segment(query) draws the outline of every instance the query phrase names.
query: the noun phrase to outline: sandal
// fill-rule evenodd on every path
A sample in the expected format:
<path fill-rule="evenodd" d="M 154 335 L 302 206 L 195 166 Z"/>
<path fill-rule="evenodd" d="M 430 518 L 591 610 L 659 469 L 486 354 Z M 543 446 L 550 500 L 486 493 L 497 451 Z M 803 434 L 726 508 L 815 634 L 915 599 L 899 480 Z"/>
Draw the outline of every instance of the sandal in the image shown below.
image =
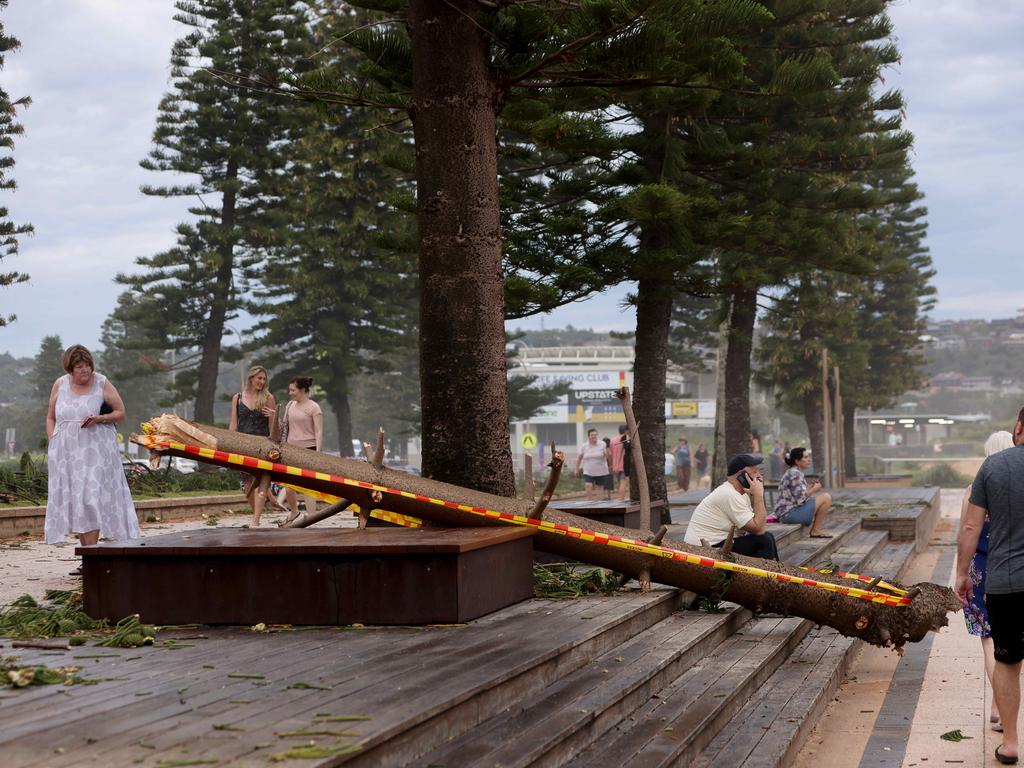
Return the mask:
<path fill-rule="evenodd" d="M 995 756 L 998 762 L 1002 764 L 1011 765 L 1017 764 L 1019 758 L 1015 756 L 1011 756 L 1003 755 L 1000 751 L 998 745 L 995 749 Z"/>

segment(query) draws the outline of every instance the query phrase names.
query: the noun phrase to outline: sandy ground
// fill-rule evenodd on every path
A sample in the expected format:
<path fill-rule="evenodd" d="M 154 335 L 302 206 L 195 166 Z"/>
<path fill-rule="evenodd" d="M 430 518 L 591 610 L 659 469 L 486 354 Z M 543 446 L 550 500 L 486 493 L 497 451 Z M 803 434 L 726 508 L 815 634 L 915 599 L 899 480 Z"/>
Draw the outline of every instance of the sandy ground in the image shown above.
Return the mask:
<path fill-rule="evenodd" d="M 81 587 L 81 578 L 68 575 L 81 561 L 74 553 L 77 542 L 71 539 L 64 543 L 49 546 L 43 542 L 41 535 L 27 537 L 0 540 L 0 606 L 5 606 L 18 596 L 26 593 L 40 600 L 48 589 L 69 589 Z M 142 524 L 142 536 L 147 537 L 177 531 L 208 528 L 206 519 L 198 518 L 184 521 Z M 240 527 L 251 523 L 251 515 L 247 514 L 217 515 L 218 527 Z M 318 527 L 355 527 L 357 521 L 347 511 L 316 525 Z M 283 513 L 264 513 L 262 520 L 263 527 L 274 526 L 286 517 Z"/>
<path fill-rule="evenodd" d="M 817 768 L 823 764 L 833 768 L 857 768 L 868 765 L 920 768 L 948 765 L 982 766 L 997 765 L 993 753 L 1002 738 L 986 726 L 988 704 L 991 699 L 991 689 L 985 677 L 981 645 L 977 638 L 968 634 L 961 612 L 950 615 L 949 625 L 935 635 L 913 714 L 906 750 L 900 762 L 888 760 L 884 753 L 867 756 L 863 753 L 871 735 L 885 732 L 877 721 L 900 659 L 894 652 L 872 646 L 863 647 L 841 687 L 795 761 L 794 768 Z M 943 490 L 941 513 L 927 551 L 916 556 L 904 581 L 909 583 L 930 579 L 941 552 L 955 549 L 963 490 Z M 957 742 L 943 740 L 939 736 L 958 728 L 967 739 Z M 950 573 L 947 583 L 951 587 L 955 574 Z"/>

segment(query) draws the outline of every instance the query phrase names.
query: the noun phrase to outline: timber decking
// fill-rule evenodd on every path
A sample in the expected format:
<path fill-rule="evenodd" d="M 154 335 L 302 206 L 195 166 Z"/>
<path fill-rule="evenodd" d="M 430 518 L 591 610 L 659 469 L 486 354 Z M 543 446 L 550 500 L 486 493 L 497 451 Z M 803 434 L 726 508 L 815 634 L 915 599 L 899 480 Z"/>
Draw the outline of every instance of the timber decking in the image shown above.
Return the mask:
<path fill-rule="evenodd" d="M 270 756 L 312 740 L 321 746 L 360 744 L 357 754 L 283 763 L 321 768 L 340 764 L 365 765 L 505 765 L 684 765 L 709 761 L 716 765 L 785 766 L 829 696 L 857 644 L 798 618 L 752 618 L 749 610 L 733 607 L 720 614 L 675 610 L 688 593 L 664 589 L 645 595 L 634 593 L 569 601 L 529 600 L 462 627 L 317 629 L 264 635 L 240 628 L 202 628 L 160 633 L 193 645 L 179 650 L 77 648 L 72 652 L 18 651 L 29 662 L 82 664 L 85 676 L 123 677 L 88 687 L 43 686 L 0 696 L 0 754 L 4 768 L 153 765 L 159 760 L 210 760 L 221 766 L 270 766 Z M 861 530 L 856 521 L 834 517 L 828 524 L 833 540 L 807 539 L 805 526 L 774 526 L 784 561 L 818 564 L 827 559 L 839 568 L 892 578 L 912 554 L 913 543 L 887 544 L 887 532 Z M 772 715 L 771 729 L 742 730 L 744 721 Z M 330 723 L 317 713 L 370 716 L 369 720 Z M 283 736 L 308 729 L 355 734 Z M 750 763 L 751 755 L 776 755 L 776 763 Z M 108 655 L 113 658 L 72 660 L 75 655 Z M 256 679 L 228 675 L 264 675 Z"/>
<path fill-rule="evenodd" d="M 267 752 L 282 752 L 292 740 L 277 738 L 274 734 L 316 727 L 316 712 L 370 716 L 372 720 L 326 725 L 327 730 L 358 732 L 355 738 L 317 738 L 320 743 L 359 742 L 368 754 L 375 746 L 427 725 L 426 731 L 451 737 L 509 703 L 491 692 L 504 689 L 508 697 L 537 694 L 550 683 L 669 615 L 677 604 L 676 589 L 572 601 L 531 600 L 467 626 L 415 629 L 314 630 L 263 635 L 235 628 L 178 631 L 175 636 L 205 634 L 209 637 L 181 650 L 80 648 L 53 656 L 37 651 L 19 652 L 27 662 L 53 664 L 82 663 L 85 676 L 127 678 L 89 686 L 33 688 L 0 701 L 0 750 L 6 766 L 124 765 L 141 758 L 210 759 L 214 756 L 235 764 L 265 764 Z M 75 655 L 109 654 L 114 658 L 73 661 Z M 263 675 L 261 680 L 231 675 Z"/>
<path fill-rule="evenodd" d="M 844 676 L 862 641 L 844 637 L 829 627 L 814 628 L 793 655 L 750 700 L 720 732 L 693 764 L 693 768 L 708 768 L 725 765 L 746 768 L 783 768 L 790 765 L 832 696 L 842 682 Z M 871 547 L 863 568 L 872 574 L 898 580 L 906 570 L 914 551 L 913 542 Z M 869 539 L 863 538 L 860 543 L 867 544 Z"/>

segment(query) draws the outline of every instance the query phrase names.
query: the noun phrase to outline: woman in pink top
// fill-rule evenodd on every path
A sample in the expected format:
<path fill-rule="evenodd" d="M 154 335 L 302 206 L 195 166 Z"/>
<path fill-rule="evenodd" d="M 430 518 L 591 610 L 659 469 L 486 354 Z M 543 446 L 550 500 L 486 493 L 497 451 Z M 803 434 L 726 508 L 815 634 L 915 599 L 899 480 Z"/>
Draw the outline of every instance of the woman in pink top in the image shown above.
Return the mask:
<path fill-rule="evenodd" d="M 323 422 L 321 407 L 308 396 L 313 382 L 312 377 L 295 377 L 289 382 L 288 391 L 290 400 L 286 406 L 283 419 L 287 426 L 287 444 L 319 451 L 323 448 Z M 298 516 L 298 501 L 296 492 L 290 488 L 285 488 L 286 504 L 291 509 L 288 522 Z M 316 497 L 303 494 L 307 513 L 316 511 Z"/>

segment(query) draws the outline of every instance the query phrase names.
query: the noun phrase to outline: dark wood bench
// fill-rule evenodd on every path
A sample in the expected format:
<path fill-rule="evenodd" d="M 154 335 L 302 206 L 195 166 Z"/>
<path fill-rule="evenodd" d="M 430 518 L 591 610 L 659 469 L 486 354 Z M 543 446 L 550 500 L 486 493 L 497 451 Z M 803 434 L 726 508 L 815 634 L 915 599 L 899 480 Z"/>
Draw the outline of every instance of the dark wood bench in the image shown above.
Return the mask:
<path fill-rule="evenodd" d="M 532 597 L 533 530 L 510 527 L 394 529 L 233 529 L 184 531 L 123 543 L 108 543 L 75 549 L 83 558 L 84 610 L 92 617 L 114 621 L 134 613 L 153 624 L 302 624 L 309 625 L 462 623 Z"/>
<path fill-rule="evenodd" d="M 611 499 L 612 500 L 598 499 L 573 499 L 569 500 L 553 500 L 547 505 L 551 508 L 596 521 L 627 528 L 640 529 L 640 503 L 636 501 Z M 667 500 L 653 500 L 651 504 L 654 529 L 661 525 L 659 521 L 663 510 L 667 511 Z"/>

